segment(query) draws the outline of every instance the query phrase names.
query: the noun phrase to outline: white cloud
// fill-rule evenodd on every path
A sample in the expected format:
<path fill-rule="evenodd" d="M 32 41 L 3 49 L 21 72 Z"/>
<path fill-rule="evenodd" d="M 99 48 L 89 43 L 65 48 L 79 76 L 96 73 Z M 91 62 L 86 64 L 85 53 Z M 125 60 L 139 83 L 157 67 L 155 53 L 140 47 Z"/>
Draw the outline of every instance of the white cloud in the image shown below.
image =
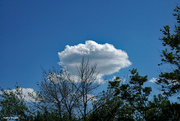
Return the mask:
<path fill-rule="evenodd" d="M 178 85 L 180 83 L 176 80 L 169 80 L 171 79 L 167 80 L 168 81 L 170 85 Z M 160 79 L 158 78 L 154 78 L 154 77 L 148 81 L 154 83 L 156 82 Z"/>
<path fill-rule="evenodd" d="M 148 81 L 154 83 L 159 80 L 157 79 L 159 78 L 154 78 L 154 77 Z"/>
<path fill-rule="evenodd" d="M 19 99 L 22 99 L 27 102 L 35 102 L 38 100 L 36 100 L 29 95 L 31 92 L 32 96 L 37 97 L 37 95 L 38 97 L 37 92 L 33 91 L 35 90 L 31 88 L 19 88 L 21 87 L 15 89 L 9 90 L 3 90 L 8 93 L 12 91 L 12 92 L 17 95 Z M 21 92 L 17 94 L 16 94 L 17 92 Z"/>
<path fill-rule="evenodd" d="M 93 101 L 91 102 L 97 101 L 97 99 L 94 95 L 88 94 L 87 93 L 88 100 Z"/>
<path fill-rule="evenodd" d="M 82 57 L 87 58 L 88 58 L 91 64 L 97 63 L 97 70 L 99 71 L 99 75 L 98 76 L 99 81 L 102 81 L 102 76 L 107 75 L 109 75 L 119 71 L 121 69 L 127 67 L 131 65 L 131 63 L 128 59 L 128 56 L 126 52 L 119 49 L 117 49 L 112 45 L 107 43 L 105 44 L 99 44 L 94 41 L 90 40 L 89 40 L 84 43 L 86 44 L 80 44 L 72 46 L 66 45 L 66 47 L 64 51 L 58 53 L 60 59 L 60 63 L 62 66 L 66 66 L 70 73 L 76 75 L 76 67 L 80 64 Z"/>
<path fill-rule="evenodd" d="M 113 81 L 117 80 L 116 81 L 126 82 L 126 78 L 124 77 L 117 79 L 116 80 L 117 76 L 113 76 L 113 78 L 109 80 Z"/>
<path fill-rule="evenodd" d="M 61 77 L 62 76 L 55 73 L 49 73 L 47 77 L 46 76 L 47 80 L 52 81 L 56 83 L 59 83 L 61 81 L 59 80 Z"/>

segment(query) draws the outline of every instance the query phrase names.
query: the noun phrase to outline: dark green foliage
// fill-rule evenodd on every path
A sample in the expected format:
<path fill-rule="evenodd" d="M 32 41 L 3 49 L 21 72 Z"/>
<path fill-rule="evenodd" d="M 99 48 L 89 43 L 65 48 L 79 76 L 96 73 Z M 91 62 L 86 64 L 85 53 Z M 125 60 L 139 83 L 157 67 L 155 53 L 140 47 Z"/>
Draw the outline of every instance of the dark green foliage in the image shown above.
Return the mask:
<path fill-rule="evenodd" d="M 147 121 L 154 121 L 152 120 L 161 121 L 179 121 L 180 119 L 180 105 L 177 103 L 171 103 L 168 99 L 164 97 L 160 94 L 157 97 L 155 94 L 153 101 L 149 101 L 148 105 L 147 109 L 148 107 L 147 116 Z"/>
<path fill-rule="evenodd" d="M 122 104 L 123 106 L 123 101 L 120 100 L 118 96 L 114 95 L 113 89 L 112 88 L 108 88 L 107 92 L 103 91 L 101 95 L 100 94 L 100 99 L 96 102 L 94 102 L 93 107 L 92 113 L 89 116 L 88 120 L 105 121 L 103 120 L 111 121 L 115 118 L 119 109 L 119 106 L 120 108 Z M 118 82 L 117 83 L 118 85 Z"/>
<path fill-rule="evenodd" d="M 169 64 L 171 69 L 166 72 L 161 72 L 160 77 L 160 78 L 157 83 L 158 84 L 162 85 L 162 90 L 166 95 L 170 95 L 179 93 L 180 89 L 180 7 L 177 6 L 175 10 L 174 9 L 175 13 L 176 14 L 172 14 L 176 17 L 177 23 L 177 25 L 175 25 L 174 31 L 171 35 L 170 31 L 170 27 L 168 25 L 164 27 L 165 28 L 160 31 L 162 31 L 164 35 L 161 39 L 162 40 L 162 44 L 165 48 L 166 49 L 162 50 L 162 56 L 161 54 L 162 59 L 161 59 L 163 63 L 159 64 L 160 65 L 164 64 L 165 63 Z"/>
<path fill-rule="evenodd" d="M 63 121 L 61 120 L 65 121 L 76 121 L 76 118 L 74 117 L 71 118 L 71 120 L 69 119 L 68 115 L 64 113 L 63 117 L 60 117 L 58 111 L 54 110 L 55 111 L 48 111 L 45 107 L 44 111 L 40 112 L 39 110 L 36 115 L 34 115 L 33 119 L 30 120 L 37 121 Z"/>
<path fill-rule="evenodd" d="M 162 95 L 154 96 L 153 100 L 151 101 L 148 100 L 151 91 L 151 87 L 144 87 L 143 85 L 147 80 L 147 76 L 140 76 L 136 69 L 134 69 L 129 72 L 131 72 L 130 79 L 127 84 L 123 84 L 119 77 L 118 77 L 112 81 L 109 81 L 108 89 L 97 96 L 98 100 L 92 103 L 93 109 L 87 113 L 87 116 L 85 120 L 90 121 L 176 121 L 180 120 L 180 105 L 177 103 L 171 103 L 167 97 L 163 97 Z M 79 117 L 73 113 L 71 114 L 71 118 L 69 118 L 69 113 L 67 113 L 67 110 L 61 110 L 60 115 L 59 114 L 59 110 L 54 108 L 55 109 L 50 109 L 45 105 L 41 107 L 41 110 L 36 110 L 36 113 L 34 115 L 30 115 L 28 107 L 25 104 L 25 102 L 15 95 L 21 93 L 16 93 L 11 92 L 7 93 L 5 92 L 1 97 L 1 116 L 18 116 L 28 121 L 76 121 L 80 120 L 84 121 L 84 117 Z"/>
<path fill-rule="evenodd" d="M 146 114 L 148 101 L 148 97 L 151 91 L 151 88 L 149 87 L 143 87 L 144 82 L 148 81 L 147 80 L 147 76 L 140 76 L 136 69 L 131 70 L 131 74 L 129 84 L 121 84 L 121 82 L 118 77 L 113 81 L 109 81 L 109 84 L 107 92 L 103 92 L 102 96 L 96 104 L 94 105 L 95 109 L 91 116 L 90 117 L 91 119 L 95 119 L 100 121 L 107 120 L 111 121 L 112 120 L 137 120 L 146 119 Z"/>
<path fill-rule="evenodd" d="M 148 100 L 148 96 L 149 96 L 151 91 L 151 87 L 143 87 L 143 85 L 147 80 L 147 76 L 140 76 L 138 72 L 137 73 L 137 69 L 133 69 L 132 71 L 131 69 L 131 74 L 129 84 L 124 84 L 121 86 L 120 87 L 121 92 L 120 95 L 121 99 L 123 99 L 126 103 L 127 104 L 132 108 L 131 110 L 133 111 L 134 119 L 138 120 L 145 119 L 146 119 L 146 114 L 147 108 L 146 108 Z"/>
<path fill-rule="evenodd" d="M 9 90 L 9 91 L 1 89 L 2 93 L 0 96 L 1 97 L 0 100 L 0 109 L 1 107 L 0 113 L 0 117 L 18 117 L 22 119 L 26 119 L 29 114 L 30 116 L 30 112 L 24 101 L 19 98 L 18 95 L 22 93 L 20 92 L 23 91 L 18 87 L 17 86 L 15 92 Z"/>
<path fill-rule="evenodd" d="M 118 76 L 114 81 L 109 81 L 109 83 L 107 91 L 102 92 L 102 94 L 100 98 L 97 102 L 94 103 L 94 108 L 90 115 L 89 116 L 88 120 L 105 121 L 156 121 L 176 121 L 180 120 L 180 105 L 177 103 L 171 103 L 168 99 L 167 97 L 163 97 L 162 95 L 154 96 L 154 99 L 151 101 L 147 100 L 151 92 L 151 87 L 143 87 L 143 85 L 147 80 L 147 76 L 140 76 L 136 69 L 132 69 L 134 70 L 131 70 L 131 74 L 130 79 L 128 84 L 122 84 Z"/>

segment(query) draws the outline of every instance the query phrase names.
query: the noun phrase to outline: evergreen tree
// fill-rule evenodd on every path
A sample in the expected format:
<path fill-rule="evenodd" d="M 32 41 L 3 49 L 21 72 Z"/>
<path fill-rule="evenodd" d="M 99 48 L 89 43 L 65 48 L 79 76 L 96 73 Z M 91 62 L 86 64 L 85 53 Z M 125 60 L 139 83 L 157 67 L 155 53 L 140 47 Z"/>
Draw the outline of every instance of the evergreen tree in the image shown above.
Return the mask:
<path fill-rule="evenodd" d="M 173 15 L 175 16 L 177 21 L 177 25 L 175 25 L 175 29 L 173 33 L 170 33 L 170 28 L 168 25 L 163 27 L 165 28 L 160 31 L 162 31 L 164 35 L 161 39 L 162 40 L 162 44 L 165 48 L 166 49 L 162 50 L 162 56 L 161 54 L 162 59 L 162 63 L 158 65 L 166 64 L 164 63 L 166 63 L 170 65 L 171 68 L 172 69 L 165 72 L 161 72 L 161 73 L 159 76 L 160 78 L 157 83 L 158 84 L 162 85 L 162 90 L 166 95 L 170 95 L 170 96 L 174 94 L 178 94 L 180 91 L 180 7 L 178 6 L 174 9 L 175 13 Z"/>

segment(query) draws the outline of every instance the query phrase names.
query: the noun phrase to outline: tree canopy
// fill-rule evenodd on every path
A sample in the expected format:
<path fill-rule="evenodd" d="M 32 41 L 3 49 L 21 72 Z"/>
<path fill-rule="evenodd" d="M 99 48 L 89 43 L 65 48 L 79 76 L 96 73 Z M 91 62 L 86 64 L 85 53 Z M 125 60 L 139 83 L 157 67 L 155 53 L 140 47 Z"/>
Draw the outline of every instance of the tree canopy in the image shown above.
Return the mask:
<path fill-rule="evenodd" d="M 162 86 L 162 92 L 163 90 L 165 94 L 170 95 L 176 94 L 180 92 L 180 8 L 178 5 L 174 10 L 175 13 L 173 14 L 177 21 L 177 23 L 174 27 L 174 32 L 172 33 L 170 33 L 170 26 L 168 25 L 163 27 L 165 28 L 161 30 L 164 35 L 160 40 L 162 41 L 162 45 L 166 48 L 163 50 L 161 55 L 162 59 L 161 58 L 162 63 L 158 65 L 166 64 L 164 63 L 169 64 L 169 68 L 167 71 L 163 72 L 160 73 L 159 77 L 157 84 L 163 85 Z"/>
<path fill-rule="evenodd" d="M 170 28 L 167 24 L 162 31 L 164 36 L 161 38 L 162 44 L 164 47 L 161 54 L 162 60 L 161 58 L 162 63 L 158 65 L 169 64 L 172 69 L 160 73 L 156 83 L 161 85 L 161 89 L 165 93 L 154 95 L 152 99 L 148 98 L 152 92 L 152 88 L 144 84 L 148 81 L 148 75 L 143 76 L 137 71 L 139 70 L 133 68 L 130 72 L 129 77 L 124 84 L 120 77 L 116 77 L 114 80 L 108 81 L 107 89 L 98 93 L 94 93 L 95 90 L 99 88 L 100 84 L 96 80 L 98 73 L 96 69 L 97 65 L 91 65 L 89 60 L 83 58 L 79 66 L 77 66 L 77 77 L 75 78 L 64 68 L 62 68 L 58 71 L 54 69 L 50 70 L 47 72 L 43 70 L 44 79 L 38 84 L 39 88 L 39 92 L 35 92 L 37 95 L 30 94 L 28 95 L 36 100 L 33 102 L 28 102 L 33 104 L 33 110 L 31 110 L 29 105 L 22 96 L 22 89 L 17 86 L 14 91 L 9 89 L 7 90 L 2 89 L 0 93 L 0 117 L 9 117 L 18 116 L 20 120 L 33 121 L 99 121 L 180 121 L 180 104 L 177 102 L 171 102 L 168 97 L 169 96 L 180 93 L 180 6 L 176 6 L 174 16 L 176 17 L 177 25 L 175 25 L 174 32 L 170 34 Z"/>

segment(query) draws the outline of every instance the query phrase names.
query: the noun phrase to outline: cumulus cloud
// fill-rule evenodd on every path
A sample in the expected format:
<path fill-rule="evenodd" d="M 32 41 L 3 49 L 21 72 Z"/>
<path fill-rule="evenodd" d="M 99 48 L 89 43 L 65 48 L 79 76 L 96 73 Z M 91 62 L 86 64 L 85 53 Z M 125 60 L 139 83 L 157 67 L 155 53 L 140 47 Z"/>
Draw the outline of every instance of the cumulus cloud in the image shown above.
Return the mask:
<path fill-rule="evenodd" d="M 89 40 L 84 43 L 86 44 L 80 44 L 72 46 L 66 45 L 66 47 L 64 51 L 60 52 L 58 52 L 58 55 L 60 59 L 60 63 L 62 66 L 66 66 L 70 73 L 76 75 L 76 70 L 78 65 L 80 64 L 82 57 L 87 58 L 88 58 L 91 64 L 97 64 L 97 69 L 99 72 L 98 78 L 100 82 L 101 80 L 102 82 L 102 76 L 107 75 L 109 75 L 119 71 L 121 69 L 127 67 L 131 65 L 131 63 L 128 58 L 128 56 L 126 52 L 121 50 L 122 49 L 117 49 L 111 44 L 106 43 L 104 44 L 99 44 L 94 41 L 90 40 Z"/>
<path fill-rule="evenodd" d="M 17 95 L 19 99 L 22 99 L 27 102 L 35 102 L 38 100 L 36 100 L 29 95 L 30 94 L 34 97 L 36 97 L 37 99 L 38 95 L 37 92 L 33 91 L 35 90 L 31 88 L 19 88 L 21 87 L 15 89 L 9 90 L 3 90 L 8 93 L 12 92 Z M 19 92 L 21 93 L 18 93 Z"/>
<path fill-rule="evenodd" d="M 154 83 L 159 80 L 157 79 L 159 78 L 154 78 L 154 77 L 148 81 Z"/>

